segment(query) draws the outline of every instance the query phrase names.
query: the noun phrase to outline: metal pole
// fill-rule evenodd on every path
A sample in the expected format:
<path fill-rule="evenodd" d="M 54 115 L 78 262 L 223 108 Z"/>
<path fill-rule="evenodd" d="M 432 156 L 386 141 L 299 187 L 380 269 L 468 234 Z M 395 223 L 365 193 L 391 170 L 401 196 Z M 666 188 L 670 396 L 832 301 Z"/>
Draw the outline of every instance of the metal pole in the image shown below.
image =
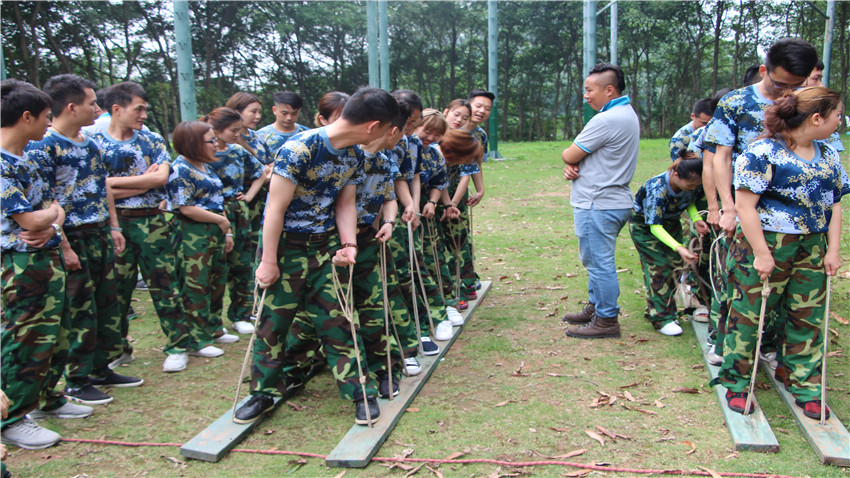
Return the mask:
<path fill-rule="evenodd" d="M 389 55 L 389 45 L 388 38 L 389 34 L 388 27 L 388 5 L 387 0 L 380 0 L 378 4 L 379 13 L 378 17 L 379 21 L 380 51 L 380 87 L 386 91 L 390 91 L 390 79 L 389 68 L 390 64 Z"/>
<path fill-rule="evenodd" d="M 173 3 L 175 39 L 177 50 L 178 83 L 181 117 L 181 121 L 189 121 L 197 119 L 197 109 L 195 92 L 190 23 L 188 2 L 184 0 L 175 0 Z"/>
<path fill-rule="evenodd" d="M 6 75 L 5 58 L 3 52 L 2 40 L 0 40 L 0 81 L 4 80 L 6 79 Z"/>
<path fill-rule="evenodd" d="M 584 7 L 583 16 L 584 25 L 583 36 L 583 77 L 596 65 L 596 0 L 583 0 Z M 582 106 L 583 114 L 583 118 L 585 125 L 592 117 L 596 112 L 584 101 Z"/>
<path fill-rule="evenodd" d="M 618 63 L 617 47 L 618 35 L 618 4 L 617 0 L 614 0 L 611 5 L 610 22 L 610 62 L 616 66 Z"/>
<path fill-rule="evenodd" d="M 498 39 L 498 9 L 496 0 L 488 0 L 488 90 L 495 95 L 491 112 L 489 119 L 489 145 L 488 158 L 503 158 L 498 150 L 498 57 L 497 53 Z"/>
<path fill-rule="evenodd" d="M 827 7 L 827 19 L 825 33 L 823 52 L 823 56 L 824 68 L 822 81 L 825 86 L 829 86 L 831 54 L 833 39 L 833 35 L 835 11 L 835 0 L 828 0 Z"/>
<path fill-rule="evenodd" d="M 377 25 L 377 5 L 375 1 L 366 1 L 367 23 L 368 66 L 369 86 L 374 87 L 379 86 L 378 44 Z"/>

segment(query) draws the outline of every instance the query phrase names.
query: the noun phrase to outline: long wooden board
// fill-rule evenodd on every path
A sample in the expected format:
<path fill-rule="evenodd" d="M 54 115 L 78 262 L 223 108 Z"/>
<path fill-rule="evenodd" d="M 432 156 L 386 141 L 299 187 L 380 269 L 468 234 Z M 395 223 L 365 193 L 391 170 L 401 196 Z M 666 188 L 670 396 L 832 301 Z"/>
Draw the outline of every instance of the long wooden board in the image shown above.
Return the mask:
<path fill-rule="evenodd" d="M 400 384 L 400 393 L 393 400 L 383 399 L 378 400 L 381 413 L 380 419 L 373 427 L 354 425 L 327 458 L 325 464 L 331 467 L 365 467 L 375 455 L 400 419 L 403 414 L 432 374 L 441 360 L 446 354 L 469 320 L 473 312 L 483 300 L 491 286 L 491 281 L 482 281 L 482 286 L 475 301 L 470 301 L 468 310 L 461 312 L 465 319 L 464 325 L 455 328 L 453 337 L 449 341 L 441 342 L 436 342 L 440 347 L 440 354 L 427 357 L 417 357 L 423 370 L 419 375 L 412 377 L 405 377 Z"/>
<path fill-rule="evenodd" d="M 752 399 L 756 410 L 747 416 L 729 409 L 725 397 L 727 390 L 724 386 L 716 385 L 714 389 L 736 451 L 779 452 L 779 444 L 764 414 L 755 397 Z M 711 380 L 718 375 L 719 367 L 710 364 L 706 357 L 708 350 L 706 340 L 708 333 L 708 324 L 691 320 L 692 325 Z"/>
<path fill-rule="evenodd" d="M 850 466 L 850 434 L 833 412 L 830 417 L 822 426 L 819 421 L 805 416 L 802 409 L 795 404 L 795 399 L 787 390 L 784 385 L 775 378 L 773 373 L 767 373 L 774 387 L 790 411 L 806 439 L 823 464 L 831 464 L 839 466 Z M 769 371 L 767 361 L 762 360 L 761 365 L 765 371 Z M 829 405 L 829 393 L 826 400 Z"/>

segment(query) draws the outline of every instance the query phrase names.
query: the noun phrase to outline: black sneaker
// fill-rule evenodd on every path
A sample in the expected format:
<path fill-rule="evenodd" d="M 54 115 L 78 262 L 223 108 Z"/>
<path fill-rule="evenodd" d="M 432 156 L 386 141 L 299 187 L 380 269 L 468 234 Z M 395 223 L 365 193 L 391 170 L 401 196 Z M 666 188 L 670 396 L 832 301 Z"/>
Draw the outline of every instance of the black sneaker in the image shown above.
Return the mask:
<path fill-rule="evenodd" d="M 134 319 L 138 317 L 138 315 L 132 306 L 131 305 L 128 311 L 128 315 L 127 316 L 128 320 Z"/>
<path fill-rule="evenodd" d="M 378 376 L 378 397 L 383 399 L 389 398 L 389 391 L 390 375 L 385 373 Z M 399 384 L 397 380 L 393 377 L 392 381 L 393 391 L 392 396 L 394 397 L 399 395 Z"/>
<path fill-rule="evenodd" d="M 64 396 L 69 400 L 86 405 L 96 405 L 105 404 L 114 401 L 112 397 L 102 392 L 89 383 L 78 388 L 65 387 Z"/>
<path fill-rule="evenodd" d="M 369 395 L 365 400 L 363 399 L 355 400 L 356 411 L 355 412 L 355 423 L 359 425 L 368 425 L 376 423 L 380 417 L 380 412 L 376 397 Z M 367 415 L 367 405 L 371 419 L 371 423 Z"/>
<path fill-rule="evenodd" d="M 98 386 L 106 386 L 120 388 L 138 387 L 144 383 L 143 379 L 127 376 L 120 375 L 110 370 L 103 378 L 94 377 L 90 377 L 90 384 Z"/>
<path fill-rule="evenodd" d="M 274 400 L 271 396 L 263 394 L 256 394 L 251 396 L 249 400 L 236 411 L 233 421 L 242 424 L 247 424 L 255 421 L 264 413 L 273 409 L 274 407 Z"/>
<path fill-rule="evenodd" d="M 421 340 L 423 355 L 428 356 L 436 355 L 440 353 L 439 346 L 432 341 L 429 337 L 423 336 Z"/>

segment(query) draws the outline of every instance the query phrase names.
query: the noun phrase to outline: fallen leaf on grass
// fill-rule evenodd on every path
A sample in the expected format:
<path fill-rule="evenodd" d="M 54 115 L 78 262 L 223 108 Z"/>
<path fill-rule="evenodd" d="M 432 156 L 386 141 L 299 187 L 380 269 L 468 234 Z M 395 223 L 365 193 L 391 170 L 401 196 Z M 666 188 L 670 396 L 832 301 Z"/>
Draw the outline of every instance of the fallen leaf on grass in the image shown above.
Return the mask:
<path fill-rule="evenodd" d="M 678 387 L 680 388 L 673 389 L 672 392 L 677 393 L 698 394 L 701 392 L 698 389 L 685 387 Z"/>
<path fill-rule="evenodd" d="M 416 413 L 420 412 L 420 409 L 417 407 L 409 407 L 405 410 L 408 412 L 412 413 Z"/>
<path fill-rule="evenodd" d="M 832 317 L 840 323 L 844 325 L 850 325 L 850 321 L 849 320 L 844 318 L 839 315 L 834 311 L 830 311 Z"/>
<path fill-rule="evenodd" d="M 621 404 L 623 407 L 629 410 L 636 411 L 646 415 L 657 415 L 657 413 L 653 411 L 640 409 L 639 408 L 633 407 L 623 404 Z"/>
<path fill-rule="evenodd" d="M 591 430 L 585 430 L 585 433 L 591 438 L 599 442 L 601 446 L 603 446 L 604 448 L 605 443 L 604 438 L 597 433 Z"/>
<path fill-rule="evenodd" d="M 598 425 L 595 425 L 596 429 L 603 434 L 607 436 L 613 440 L 615 440 L 618 438 L 622 438 L 627 440 L 631 440 L 631 437 L 611 432 L 608 430 Z"/>
<path fill-rule="evenodd" d="M 162 456 L 162 457 L 180 467 L 181 468 L 186 468 L 187 466 L 185 462 L 177 458 L 168 456 Z"/>
<path fill-rule="evenodd" d="M 565 290 L 566 288 L 567 287 L 553 286 L 548 286 L 544 288 L 546 289 L 544 290 Z"/>
<path fill-rule="evenodd" d="M 345 476 L 346 472 L 346 470 L 343 470 L 343 471 L 336 475 L 335 476 L 334 478 L 341 478 Z"/>
<path fill-rule="evenodd" d="M 410 444 L 406 444 L 401 442 L 397 440 L 394 440 L 394 443 L 400 446 L 405 447 L 411 447 L 414 445 Z"/>
<path fill-rule="evenodd" d="M 624 397 L 631 402 L 637 401 L 636 400 L 630 392 L 626 391 L 624 393 Z"/>
<path fill-rule="evenodd" d="M 510 276 L 503 276 L 499 277 L 499 280 L 501 281 L 508 278 Z"/>
<path fill-rule="evenodd" d="M 425 464 L 423 463 L 418 466 L 410 471 L 405 475 L 405 478 L 407 478 L 416 474 Z"/>
<path fill-rule="evenodd" d="M 756 386 L 758 389 L 763 390 L 770 390 L 771 388 L 772 387 L 768 384 L 762 381 L 757 381 Z"/>
<path fill-rule="evenodd" d="M 494 405 L 494 407 L 501 407 L 505 406 L 510 403 L 516 403 L 516 401 L 514 400 L 507 400 Z"/>
<path fill-rule="evenodd" d="M 657 399 L 652 403 L 658 408 L 662 408 L 666 407 L 666 404 L 665 404 L 661 401 L 667 397 L 662 397 Z"/>
<path fill-rule="evenodd" d="M 705 366 L 704 364 L 696 364 L 698 365 L 693 365 L 691 368 L 694 370 L 702 369 L 706 367 Z"/>
<path fill-rule="evenodd" d="M 426 466 L 426 468 L 432 472 L 439 478 L 444 478 L 443 474 L 438 470 L 429 466 Z"/>
<path fill-rule="evenodd" d="M 587 449 L 577 449 L 579 450 L 574 450 L 566 454 L 556 456 L 552 456 L 548 458 L 555 459 L 564 459 L 582 455 L 588 451 Z"/>
<path fill-rule="evenodd" d="M 639 382 L 635 382 L 630 384 L 618 387 L 621 389 L 626 389 L 635 387 L 641 384 L 637 383 Z"/>
<path fill-rule="evenodd" d="M 721 478 L 721 475 L 713 470 L 706 467 L 700 466 L 698 465 L 697 467 L 705 471 L 710 474 L 712 478 Z"/>
<path fill-rule="evenodd" d="M 445 460 L 454 460 L 463 456 L 467 453 L 464 452 L 454 452 L 445 458 Z"/>
<path fill-rule="evenodd" d="M 689 455 L 690 455 L 694 453 L 696 451 L 696 447 L 692 442 L 688 441 L 683 441 L 683 443 L 687 446 L 691 447 L 691 449 L 684 454 Z"/>
<path fill-rule="evenodd" d="M 569 428 L 563 428 L 549 427 L 549 429 L 558 432 L 565 432 L 569 430 Z"/>
<path fill-rule="evenodd" d="M 302 411 L 306 409 L 306 407 L 300 406 L 291 402 L 292 401 L 287 401 L 286 404 L 288 405 L 296 411 Z"/>
<path fill-rule="evenodd" d="M 268 429 L 263 432 L 263 435 L 271 435 L 271 434 L 275 433 L 276 430 Z"/>
<path fill-rule="evenodd" d="M 595 470 L 589 469 L 580 469 L 563 474 L 562 476 L 569 477 L 582 477 L 587 475 L 593 472 Z"/>
<path fill-rule="evenodd" d="M 725 457 L 724 459 L 727 460 L 734 458 L 736 458 L 739 456 L 738 452 L 733 452 Z"/>

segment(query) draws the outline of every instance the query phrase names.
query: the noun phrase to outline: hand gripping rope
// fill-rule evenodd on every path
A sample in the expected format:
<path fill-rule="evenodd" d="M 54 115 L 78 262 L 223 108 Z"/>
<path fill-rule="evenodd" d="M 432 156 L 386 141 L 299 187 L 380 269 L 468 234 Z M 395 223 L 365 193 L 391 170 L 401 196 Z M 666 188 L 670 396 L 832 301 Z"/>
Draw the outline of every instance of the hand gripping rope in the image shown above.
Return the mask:
<path fill-rule="evenodd" d="M 257 330 L 259 326 L 263 306 L 266 296 L 267 289 L 264 288 L 261 296 L 258 301 L 259 281 L 256 281 L 254 289 L 254 302 L 252 308 L 252 315 L 258 319 L 248 343 L 248 344 L 238 380 L 236 393 L 233 402 L 231 419 L 235 422 L 235 412 L 239 399 L 244 376 L 252 353 Z"/>
<path fill-rule="evenodd" d="M 824 319 L 823 341 L 824 339 L 821 373 L 822 376 L 821 381 L 821 411 L 820 424 L 824 426 L 826 419 L 826 393 L 827 389 L 826 380 L 827 356 L 827 351 L 829 339 L 829 321 L 830 311 L 831 289 L 831 282 L 832 276 L 827 275 L 826 288 L 826 295 Z"/>
<path fill-rule="evenodd" d="M 425 289 L 424 283 L 422 279 L 421 266 L 416 258 L 413 237 L 414 232 L 412 227 L 408 223 L 408 239 L 410 255 L 411 285 L 411 291 L 413 299 L 413 306 L 415 314 L 417 331 L 417 338 L 420 339 L 420 353 L 423 353 L 421 342 L 421 336 L 416 298 L 416 287 L 413 273 L 415 265 L 416 276 L 419 280 L 419 284 L 421 289 L 422 299 L 424 301 L 429 323 L 431 334 L 434 334 L 435 330 L 430 310 L 430 308 L 427 303 L 427 295 Z"/>
<path fill-rule="evenodd" d="M 332 265 L 332 276 L 335 294 L 336 294 L 341 309 L 350 326 L 355 356 L 358 369 L 360 386 L 361 386 L 363 400 L 367 401 L 366 384 L 366 376 L 363 372 L 359 347 L 357 342 L 356 327 L 354 322 L 353 295 L 353 289 L 352 285 L 354 264 L 349 264 L 348 269 L 349 274 L 347 288 L 344 292 L 337 273 L 337 267 Z M 365 407 L 369 428 L 373 427 L 371 412 L 367 403 Z"/>
<path fill-rule="evenodd" d="M 748 391 L 746 403 L 744 409 L 744 414 L 749 413 L 754 393 L 762 340 L 762 336 L 767 303 L 767 299 L 770 294 L 769 279 L 765 279 L 763 282 L 762 293 L 761 291 L 762 301 L 760 311 L 757 334 L 757 340 L 753 364 L 753 368 Z"/>

